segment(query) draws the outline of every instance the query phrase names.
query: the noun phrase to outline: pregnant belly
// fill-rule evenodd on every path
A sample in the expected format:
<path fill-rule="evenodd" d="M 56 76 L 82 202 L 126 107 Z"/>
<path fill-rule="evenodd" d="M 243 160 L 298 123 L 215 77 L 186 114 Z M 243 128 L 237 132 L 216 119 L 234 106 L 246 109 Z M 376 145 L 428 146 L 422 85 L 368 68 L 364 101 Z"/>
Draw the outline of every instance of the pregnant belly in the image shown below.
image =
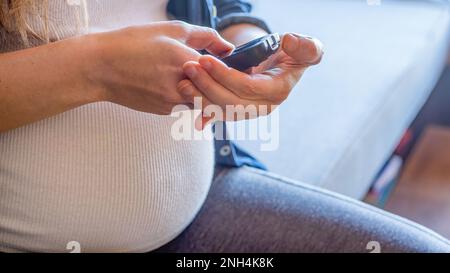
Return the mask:
<path fill-rule="evenodd" d="M 171 125 L 175 120 L 169 117 L 162 117 L 136 112 L 110 103 L 98 103 L 85 106 L 49 119 L 0 135 L 0 251 L 34 251 L 67 252 L 66 247 L 70 241 L 79 242 L 82 252 L 132 252 L 149 251 L 159 247 L 174 238 L 192 221 L 206 197 L 211 182 L 213 169 L 213 144 L 209 141 L 174 141 L 170 134 Z"/>

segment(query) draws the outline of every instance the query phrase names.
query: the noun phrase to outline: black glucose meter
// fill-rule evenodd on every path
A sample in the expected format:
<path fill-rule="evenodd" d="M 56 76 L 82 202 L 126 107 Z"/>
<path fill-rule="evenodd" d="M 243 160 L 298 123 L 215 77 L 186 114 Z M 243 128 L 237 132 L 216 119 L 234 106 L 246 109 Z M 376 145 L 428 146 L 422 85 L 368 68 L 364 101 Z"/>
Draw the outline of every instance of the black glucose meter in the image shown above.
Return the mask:
<path fill-rule="evenodd" d="M 281 43 L 281 39 L 279 34 L 276 33 L 267 35 L 249 42 L 235 49 L 232 54 L 222 59 L 223 62 L 230 67 L 240 71 L 245 71 L 250 68 L 257 66 L 261 63 L 266 60 L 272 55 L 279 49 Z"/>

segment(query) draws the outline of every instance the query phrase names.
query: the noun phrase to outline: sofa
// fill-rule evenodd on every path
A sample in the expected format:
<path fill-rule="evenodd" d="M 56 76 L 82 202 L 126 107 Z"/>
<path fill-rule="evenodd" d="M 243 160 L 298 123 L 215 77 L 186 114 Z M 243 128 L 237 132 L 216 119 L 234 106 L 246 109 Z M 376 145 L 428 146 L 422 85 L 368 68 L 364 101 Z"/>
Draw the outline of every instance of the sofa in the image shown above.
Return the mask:
<path fill-rule="evenodd" d="M 261 141 L 236 139 L 237 143 L 258 158 L 274 173 L 334 191 L 360 200 L 366 195 L 376 175 L 392 153 L 405 131 L 415 118 L 436 84 L 446 64 L 449 41 L 449 5 L 447 1 L 391 0 L 372 1 L 354 0 L 286 0 L 280 1 L 254 0 L 254 13 L 268 21 L 274 32 L 295 32 L 312 35 L 321 39 L 325 46 L 325 55 L 321 64 L 308 70 L 289 98 L 279 109 L 279 148 L 272 151 L 262 151 Z M 244 121 L 244 126 L 251 126 L 253 121 Z"/>

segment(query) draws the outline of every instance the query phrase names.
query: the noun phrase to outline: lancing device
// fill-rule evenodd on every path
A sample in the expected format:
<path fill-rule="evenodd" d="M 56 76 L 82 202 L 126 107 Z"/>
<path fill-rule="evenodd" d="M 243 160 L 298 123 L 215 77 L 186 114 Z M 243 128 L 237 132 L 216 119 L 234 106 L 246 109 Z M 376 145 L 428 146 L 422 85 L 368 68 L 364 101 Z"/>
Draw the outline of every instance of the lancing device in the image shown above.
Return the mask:
<path fill-rule="evenodd" d="M 257 66 L 267 59 L 276 52 L 279 48 L 281 43 L 281 39 L 278 33 L 273 33 L 260 38 L 256 39 L 236 48 L 231 55 L 221 59 L 228 66 L 240 71 L 245 71 L 250 68 Z"/>

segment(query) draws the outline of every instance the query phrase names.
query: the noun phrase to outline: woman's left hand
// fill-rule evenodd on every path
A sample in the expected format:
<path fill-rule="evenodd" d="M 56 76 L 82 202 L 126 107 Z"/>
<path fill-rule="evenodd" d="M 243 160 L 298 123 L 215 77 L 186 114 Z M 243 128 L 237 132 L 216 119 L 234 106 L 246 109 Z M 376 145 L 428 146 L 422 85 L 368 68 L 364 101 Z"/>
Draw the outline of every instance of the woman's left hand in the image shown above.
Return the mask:
<path fill-rule="evenodd" d="M 255 106 L 258 110 L 260 105 L 269 110 L 263 113 L 258 112 L 256 116 L 269 114 L 288 97 L 291 91 L 308 67 L 319 63 L 323 55 L 322 43 L 318 39 L 292 34 L 285 34 L 282 38 L 281 49 L 261 64 L 244 73 L 228 67 L 215 57 L 206 55 L 201 57 L 198 62 L 186 62 L 183 68 L 187 78 L 178 84 L 178 90 L 182 96 L 193 103 L 195 97 L 202 97 L 202 104 L 203 110 L 210 105 L 218 105 L 225 113 L 227 106 Z M 224 114 L 223 117 L 214 117 L 202 115 L 196 122 L 196 129 L 203 129 L 208 122 L 213 119 L 226 121 L 239 119 L 239 115 L 228 116 Z M 245 119 L 255 118 L 246 116 Z"/>

